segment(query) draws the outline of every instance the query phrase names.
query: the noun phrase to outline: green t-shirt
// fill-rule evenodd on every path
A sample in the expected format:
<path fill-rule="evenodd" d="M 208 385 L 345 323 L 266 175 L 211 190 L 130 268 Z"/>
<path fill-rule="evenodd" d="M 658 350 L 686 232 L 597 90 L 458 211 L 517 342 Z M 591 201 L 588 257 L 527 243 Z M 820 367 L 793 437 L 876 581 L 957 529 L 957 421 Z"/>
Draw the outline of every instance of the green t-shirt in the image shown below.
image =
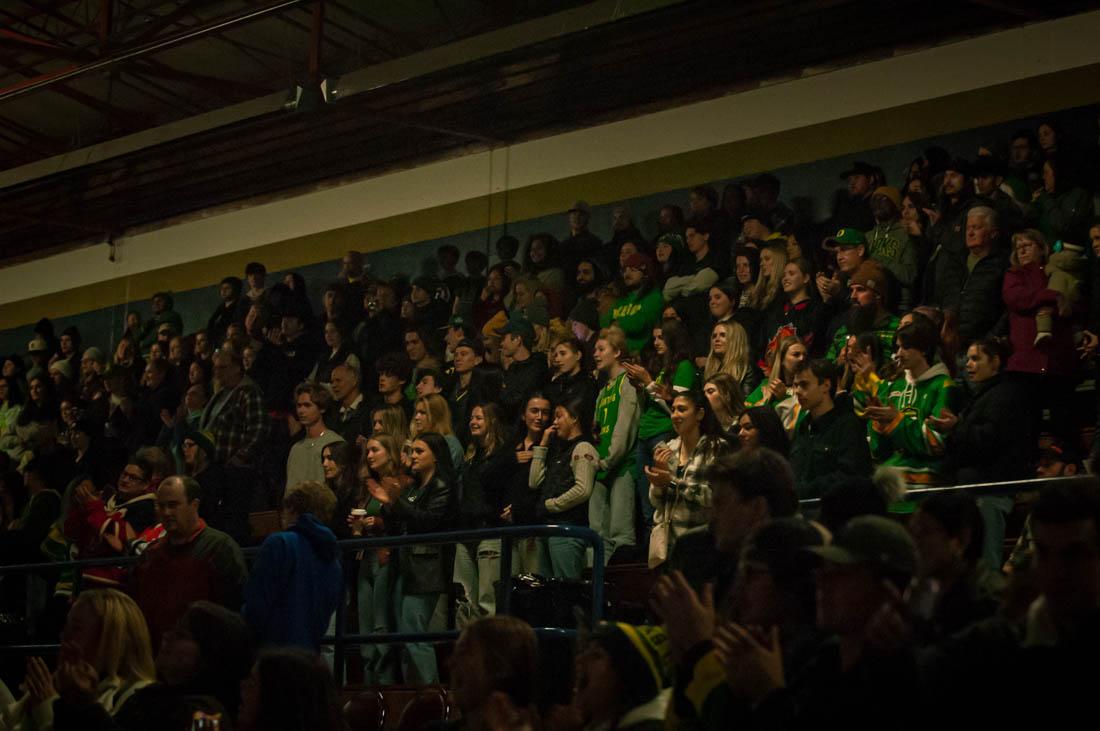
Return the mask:
<path fill-rule="evenodd" d="M 673 428 L 668 409 L 664 402 L 653 397 L 647 391 L 639 423 L 638 439 L 648 439 L 664 433 L 671 432 Z M 696 384 L 696 373 L 695 368 L 689 360 L 682 360 L 677 365 L 672 377 L 671 384 L 675 390 L 690 390 Z M 665 383 L 667 373 L 663 371 L 654 378 L 657 383 Z"/>
<path fill-rule="evenodd" d="M 640 297 L 638 291 L 631 292 L 616 301 L 612 308 L 601 317 L 601 327 L 606 327 L 613 323 L 618 325 L 626 335 L 628 350 L 633 354 L 640 352 L 652 339 L 652 330 L 660 321 L 664 306 L 662 294 L 658 288 L 653 288 Z"/>

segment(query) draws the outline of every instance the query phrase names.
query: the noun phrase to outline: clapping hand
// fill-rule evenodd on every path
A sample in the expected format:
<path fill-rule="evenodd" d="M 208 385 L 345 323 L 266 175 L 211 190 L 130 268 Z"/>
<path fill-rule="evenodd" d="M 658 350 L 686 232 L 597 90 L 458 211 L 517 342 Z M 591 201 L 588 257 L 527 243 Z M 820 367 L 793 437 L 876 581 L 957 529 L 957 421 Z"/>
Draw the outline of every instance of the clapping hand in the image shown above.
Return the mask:
<path fill-rule="evenodd" d="M 716 631 L 714 641 L 717 654 L 726 672 L 727 681 L 737 694 L 755 703 L 760 702 L 772 692 L 785 686 L 784 665 L 778 627 L 774 625 L 766 635 L 760 628 L 750 629 L 732 622 L 724 625 Z"/>
<path fill-rule="evenodd" d="M 700 643 L 711 639 L 714 633 L 715 615 L 713 596 L 713 585 L 705 584 L 701 597 L 693 590 L 679 570 L 660 579 L 654 589 L 651 605 L 655 612 L 663 621 L 668 636 L 671 656 L 677 664 L 688 650 Z"/>
<path fill-rule="evenodd" d="M 59 665 L 56 676 L 58 694 L 67 699 L 86 699 L 92 697 L 99 682 L 98 674 L 94 666 L 84 659 L 80 647 L 74 644 L 66 643 L 62 648 Z"/>
<path fill-rule="evenodd" d="M 38 657 L 32 657 L 27 659 L 24 687 L 29 697 L 30 706 L 35 707 L 47 701 L 56 694 L 53 677 L 44 661 Z"/>
<path fill-rule="evenodd" d="M 890 424 L 896 419 L 899 413 L 897 409 L 889 405 L 868 405 L 864 410 L 867 417 L 882 424 Z"/>
<path fill-rule="evenodd" d="M 953 430 L 957 424 L 958 418 L 950 409 L 945 408 L 941 410 L 941 415 L 937 417 L 931 415 L 926 418 L 926 423 L 935 430 L 941 432 L 949 432 Z"/>

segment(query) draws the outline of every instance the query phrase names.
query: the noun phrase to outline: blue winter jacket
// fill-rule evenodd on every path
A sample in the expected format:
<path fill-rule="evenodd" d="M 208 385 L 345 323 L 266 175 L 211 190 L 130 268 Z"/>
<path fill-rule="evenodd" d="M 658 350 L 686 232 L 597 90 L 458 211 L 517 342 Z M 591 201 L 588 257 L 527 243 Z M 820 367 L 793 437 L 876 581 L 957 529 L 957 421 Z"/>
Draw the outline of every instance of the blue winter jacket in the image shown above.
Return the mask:
<path fill-rule="evenodd" d="M 341 564 L 335 534 L 312 514 L 306 513 L 286 530 L 270 535 L 262 544 L 255 560 L 245 592 L 244 619 L 254 633 L 260 646 L 298 646 L 316 651 L 341 598 L 343 589 Z"/>

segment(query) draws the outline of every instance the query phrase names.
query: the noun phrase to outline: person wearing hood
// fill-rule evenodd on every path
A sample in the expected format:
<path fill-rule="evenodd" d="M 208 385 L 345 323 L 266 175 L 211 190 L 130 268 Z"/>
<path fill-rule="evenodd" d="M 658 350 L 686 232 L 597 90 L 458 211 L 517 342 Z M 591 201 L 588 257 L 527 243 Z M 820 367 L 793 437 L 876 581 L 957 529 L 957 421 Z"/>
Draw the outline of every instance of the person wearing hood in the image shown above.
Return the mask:
<path fill-rule="evenodd" d="M 283 519 L 286 529 L 269 536 L 260 547 L 245 589 L 245 600 L 242 614 L 260 646 L 296 646 L 319 652 L 322 638 L 343 594 L 342 568 L 336 537 L 328 527 L 337 499 L 329 488 L 319 482 L 307 481 L 292 486 L 283 501 Z"/>
<path fill-rule="evenodd" d="M 143 731 L 154 728 L 170 731 L 189 731 L 196 712 L 235 717 L 240 697 L 240 682 L 248 675 L 252 656 L 247 628 L 239 614 L 209 601 L 197 601 L 192 603 L 177 625 L 165 633 L 155 660 L 157 682 L 144 686 L 132 694 L 113 716 L 92 698 L 94 686 L 88 685 L 82 673 L 59 673 L 60 696 L 53 706 L 55 731 Z"/>
<path fill-rule="evenodd" d="M 858 414 L 862 413 L 867 419 L 872 458 L 877 464 L 898 468 L 907 484 L 919 486 L 937 485 L 943 478 L 943 458 L 946 440 L 944 434 L 934 427 L 929 417 L 941 418 L 945 409 L 954 412 L 957 389 L 945 365 L 936 359 L 939 337 L 930 319 L 921 317 L 897 332 L 896 358 L 904 373 L 892 382 L 881 381 L 873 372 L 861 372 L 854 383 L 854 395 Z"/>

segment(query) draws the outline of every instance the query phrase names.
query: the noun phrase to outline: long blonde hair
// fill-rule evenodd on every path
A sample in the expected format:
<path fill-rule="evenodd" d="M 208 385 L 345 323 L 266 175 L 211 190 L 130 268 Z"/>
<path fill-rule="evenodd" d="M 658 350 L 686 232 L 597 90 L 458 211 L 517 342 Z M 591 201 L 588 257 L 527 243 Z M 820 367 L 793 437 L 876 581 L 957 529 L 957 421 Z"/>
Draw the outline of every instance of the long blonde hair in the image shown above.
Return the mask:
<path fill-rule="evenodd" d="M 95 666 L 101 680 L 116 678 L 128 685 L 138 681 L 154 681 L 156 675 L 148 626 L 142 612 L 129 596 L 115 589 L 95 589 L 80 593 L 70 611 L 76 611 L 79 606 L 86 606 L 99 622 L 99 641 L 95 657 L 84 658 Z"/>
<path fill-rule="evenodd" d="M 763 263 L 761 264 L 757 280 L 751 291 L 749 298 L 749 303 L 752 308 L 760 310 L 767 309 L 775 300 L 778 295 L 783 272 L 788 260 L 785 242 L 777 240 L 769 243 L 761 251 L 761 261 L 767 252 L 774 259 L 771 277 L 765 275 Z"/>
<path fill-rule="evenodd" d="M 714 329 L 724 328 L 727 336 L 727 346 L 725 354 L 720 356 L 714 352 L 712 344 L 704 368 L 704 381 L 719 373 L 726 373 L 740 383 L 750 367 L 749 346 L 748 336 L 742 325 L 732 320 L 728 320 L 715 324 Z"/>
<path fill-rule="evenodd" d="M 434 432 L 444 436 L 453 434 L 451 419 L 451 414 L 448 403 L 441 395 L 432 393 L 418 398 L 416 402 L 417 407 L 423 403 L 431 424 L 423 432 Z M 416 437 L 419 432 L 414 422 L 412 428 L 412 437 Z"/>
<path fill-rule="evenodd" d="M 376 415 L 382 426 L 381 433 L 386 434 L 394 438 L 399 444 L 405 442 L 410 436 L 410 427 L 406 411 L 398 404 L 388 404 L 375 409 L 372 413 L 372 422 Z"/>
<path fill-rule="evenodd" d="M 770 381 L 777 378 L 783 381 L 786 385 L 790 385 L 784 375 L 783 370 L 783 362 L 790 348 L 796 344 L 803 344 L 801 339 L 795 335 L 789 335 L 782 338 L 778 345 L 767 374 L 767 380 Z"/>

